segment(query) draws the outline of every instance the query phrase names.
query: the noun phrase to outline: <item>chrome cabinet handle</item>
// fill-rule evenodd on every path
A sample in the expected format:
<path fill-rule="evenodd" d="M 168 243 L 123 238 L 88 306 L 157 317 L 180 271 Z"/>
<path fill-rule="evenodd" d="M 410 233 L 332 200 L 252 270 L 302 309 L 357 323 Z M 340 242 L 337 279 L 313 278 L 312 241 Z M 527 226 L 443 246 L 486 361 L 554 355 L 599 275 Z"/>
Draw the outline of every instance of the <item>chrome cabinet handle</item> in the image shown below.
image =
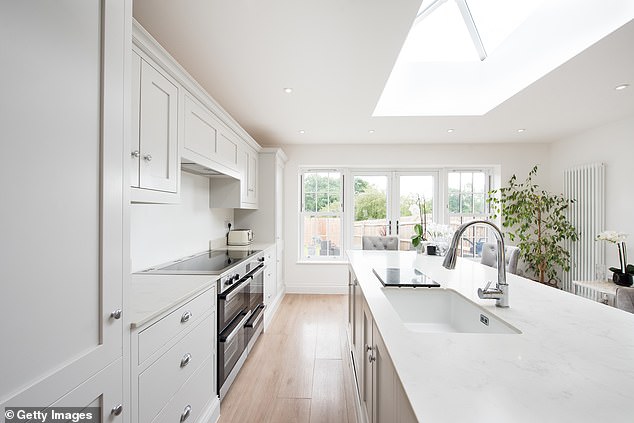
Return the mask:
<path fill-rule="evenodd" d="M 120 309 L 114 310 L 116 311 L 111 312 L 110 317 L 116 320 L 120 319 L 122 315 L 122 310 Z"/>
<path fill-rule="evenodd" d="M 182 315 L 181 319 L 181 323 L 185 323 L 189 321 L 192 316 L 192 314 L 190 311 L 187 311 Z"/>
<path fill-rule="evenodd" d="M 190 353 L 186 353 L 181 360 L 180 365 L 181 368 L 183 368 L 187 366 L 190 362 L 192 357 Z"/>
<path fill-rule="evenodd" d="M 373 350 L 373 347 L 372 347 L 367 344 L 365 344 L 365 348 L 367 352 L 369 352 Z"/>
<path fill-rule="evenodd" d="M 187 405 L 184 409 L 183 413 L 181 414 L 180 421 L 181 423 L 185 421 L 190 416 L 192 408 L 190 405 Z"/>
<path fill-rule="evenodd" d="M 376 357 L 372 355 L 370 355 L 369 358 L 369 362 L 372 363 L 375 361 L 376 361 Z"/>
<path fill-rule="evenodd" d="M 140 156 L 140 152 L 139 150 L 135 150 L 131 152 L 131 156 L 135 158 L 139 158 Z"/>
<path fill-rule="evenodd" d="M 143 156 L 143 159 L 148 162 L 150 162 L 152 160 L 152 156 L 149 154 L 147 154 Z"/>
<path fill-rule="evenodd" d="M 118 405 L 112 408 L 111 410 L 111 414 L 115 416 L 119 416 L 122 412 L 123 408 L 122 404 L 118 404 Z"/>

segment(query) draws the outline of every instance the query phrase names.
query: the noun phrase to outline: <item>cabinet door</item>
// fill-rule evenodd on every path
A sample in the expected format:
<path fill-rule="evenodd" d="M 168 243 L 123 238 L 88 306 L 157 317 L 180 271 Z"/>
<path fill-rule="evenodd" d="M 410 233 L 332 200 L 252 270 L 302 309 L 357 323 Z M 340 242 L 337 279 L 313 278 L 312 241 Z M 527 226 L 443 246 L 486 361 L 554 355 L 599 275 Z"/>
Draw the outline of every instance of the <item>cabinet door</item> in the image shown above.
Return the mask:
<path fill-rule="evenodd" d="M 377 330 L 376 325 L 373 325 L 373 340 L 374 344 L 372 353 L 373 359 L 372 377 L 373 381 L 373 423 L 392 423 L 396 421 L 395 394 L 395 370 L 388 354 L 385 346 Z"/>
<path fill-rule="evenodd" d="M 215 159 L 215 150 L 219 124 L 212 114 L 187 95 L 185 95 L 185 110 L 184 133 L 183 148 L 188 150 L 205 158 L 211 160 Z"/>
<path fill-rule="evenodd" d="M 265 273 L 264 285 L 265 293 L 265 304 L 268 306 L 273 303 L 278 293 L 277 289 L 276 266 L 276 260 L 275 247 L 271 247 L 266 251 L 265 256 L 266 263 L 267 265 Z"/>
<path fill-rule="evenodd" d="M 0 3 L 0 39 L 12 41 L 3 45 L 3 76 L 1 83 L 0 107 L 3 111 L 3 136 L 12 142 L 3 143 L 3 164 L 0 168 L 0 181 L 3 198 L 0 210 L 1 256 L 0 333 L 3 337 L 0 352 L 0 406 L 51 404 L 122 355 L 122 319 L 111 318 L 111 312 L 122 308 L 123 264 L 123 191 L 124 141 L 123 111 L 127 110 L 124 88 L 124 63 L 129 44 L 125 33 L 128 2 L 113 0 L 62 0 L 53 2 L 14 1 Z"/>
<path fill-rule="evenodd" d="M 360 357 L 361 378 L 361 396 L 362 412 L 367 415 L 366 421 L 369 423 L 374 423 L 373 415 L 373 402 L 374 398 L 373 391 L 373 360 L 372 349 L 373 343 L 372 339 L 373 333 L 373 319 L 368 307 L 364 300 L 362 309 L 361 324 L 362 333 L 361 334 L 362 349 L 363 353 Z"/>
<path fill-rule="evenodd" d="M 412 408 L 410 404 L 406 394 L 400 382 L 395 378 L 395 392 L 396 398 L 395 402 L 396 414 L 396 423 L 419 423 Z"/>
<path fill-rule="evenodd" d="M 133 52 L 131 56 L 131 108 L 132 115 L 131 120 L 131 127 L 130 168 L 130 186 L 138 188 L 140 183 L 140 159 L 141 155 L 140 146 L 140 127 L 139 123 L 140 115 L 141 77 L 141 66 L 142 60 L 139 55 Z"/>
<path fill-rule="evenodd" d="M 178 94 L 178 88 L 150 64 L 144 60 L 141 63 L 140 116 L 140 187 L 160 191 L 177 192 L 178 172 L 177 114 Z"/>
<path fill-rule="evenodd" d="M 258 194 L 257 189 L 258 185 L 257 181 L 258 175 L 258 155 L 254 150 L 250 149 L 248 153 L 247 164 L 247 202 L 257 204 L 258 198 Z"/>

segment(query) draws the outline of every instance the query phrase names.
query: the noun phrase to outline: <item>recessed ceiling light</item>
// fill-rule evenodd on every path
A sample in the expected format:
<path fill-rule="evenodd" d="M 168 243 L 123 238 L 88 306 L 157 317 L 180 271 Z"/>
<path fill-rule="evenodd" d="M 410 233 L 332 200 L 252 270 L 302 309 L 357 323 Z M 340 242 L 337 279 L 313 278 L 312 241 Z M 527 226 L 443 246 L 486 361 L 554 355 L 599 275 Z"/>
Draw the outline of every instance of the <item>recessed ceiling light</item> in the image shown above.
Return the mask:
<path fill-rule="evenodd" d="M 526 129 L 522 128 L 521 128 L 516 131 L 519 133 L 521 133 L 526 131 Z"/>
<path fill-rule="evenodd" d="M 293 92 L 293 88 L 287 87 L 288 88 L 284 88 L 284 92 L 289 94 Z"/>
<path fill-rule="evenodd" d="M 623 90 L 629 87 L 629 84 L 621 84 L 617 86 L 616 85 L 615 90 Z"/>
<path fill-rule="evenodd" d="M 298 130 L 299 134 L 305 134 L 305 130 L 299 130 L 299 132 Z"/>
<path fill-rule="evenodd" d="M 367 133 L 371 134 L 375 133 L 375 130 L 371 129 L 367 131 L 369 132 Z"/>
<path fill-rule="evenodd" d="M 454 132 L 454 129 L 451 128 L 446 130 L 448 131 L 446 132 L 450 133 Z"/>

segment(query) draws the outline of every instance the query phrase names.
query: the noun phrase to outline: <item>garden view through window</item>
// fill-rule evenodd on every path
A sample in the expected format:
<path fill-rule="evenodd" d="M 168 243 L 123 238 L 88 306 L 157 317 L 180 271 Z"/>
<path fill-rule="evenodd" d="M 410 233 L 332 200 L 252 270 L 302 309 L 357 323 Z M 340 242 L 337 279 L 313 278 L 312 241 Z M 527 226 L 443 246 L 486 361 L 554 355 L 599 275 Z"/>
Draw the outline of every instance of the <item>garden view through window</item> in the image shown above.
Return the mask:
<path fill-rule="evenodd" d="M 413 250 L 412 237 L 415 232 L 415 225 L 420 224 L 424 228 L 426 240 L 440 247 L 444 251 L 457 227 L 466 222 L 478 219 L 486 220 L 488 209 L 486 201 L 490 183 L 488 169 L 471 170 L 369 171 L 359 171 L 340 169 L 313 169 L 300 171 L 301 202 L 300 235 L 300 260 L 319 261 L 342 260 L 346 249 L 362 249 L 362 236 L 398 236 L 398 250 Z M 470 227 L 464 234 L 458 252 L 460 256 L 476 258 L 480 256 L 483 244 L 490 239 L 489 230 L 484 226 Z M 344 207 L 347 200 L 352 207 Z M 344 174 L 349 177 L 344 185 Z"/>

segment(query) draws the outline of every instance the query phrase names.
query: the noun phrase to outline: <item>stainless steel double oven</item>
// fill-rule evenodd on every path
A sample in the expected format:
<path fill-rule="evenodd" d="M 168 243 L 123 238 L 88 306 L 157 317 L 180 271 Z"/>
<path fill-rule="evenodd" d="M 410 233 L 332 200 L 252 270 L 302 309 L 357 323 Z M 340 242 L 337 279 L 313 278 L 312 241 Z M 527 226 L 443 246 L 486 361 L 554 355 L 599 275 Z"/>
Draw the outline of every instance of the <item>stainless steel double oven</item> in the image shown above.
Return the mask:
<path fill-rule="evenodd" d="M 222 399 L 263 329 L 264 304 L 263 287 L 265 263 L 264 254 L 258 250 L 242 250 L 225 249 L 221 250 L 211 250 L 145 270 L 144 273 L 193 275 L 192 274 L 217 275 L 217 331 L 218 335 L 217 350 L 217 383 L 218 393 Z"/>
<path fill-rule="evenodd" d="M 218 386 L 220 398 L 223 398 L 245 360 L 257 337 L 262 332 L 264 307 L 263 300 L 263 279 L 265 266 L 263 253 L 256 253 L 237 266 L 231 269 L 231 272 L 218 280 Z"/>

